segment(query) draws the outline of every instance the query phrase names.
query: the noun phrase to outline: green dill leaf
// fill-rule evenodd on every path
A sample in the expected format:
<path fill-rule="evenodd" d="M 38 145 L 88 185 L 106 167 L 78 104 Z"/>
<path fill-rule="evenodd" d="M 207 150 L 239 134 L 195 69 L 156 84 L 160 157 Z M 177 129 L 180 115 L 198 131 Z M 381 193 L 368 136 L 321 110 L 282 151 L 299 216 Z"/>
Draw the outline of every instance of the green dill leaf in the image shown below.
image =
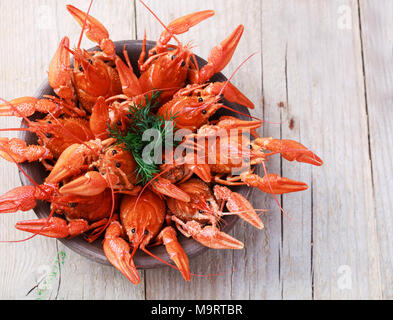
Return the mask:
<path fill-rule="evenodd" d="M 129 116 L 131 123 L 128 127 L 126 132 L 123 132 L 114 125 L 108 124 L 108 130 L 110 137 L 115 138 L 118 144 L 122 144 L 124 149 L 131 152 L 137 164 L 137 168 L 135 172 L 138 180 L 137 184 L 147 184 L 154 176 L 160 172 L 159 166 L 156 164 L 158 159 L 153 159 L 153 163 L 146 163 L 142 156 L 143 151 L 147 145 L 151 144 L 153 141 L 143 141 L 142 137 L 145 131 L 151 129 L 156 129 L 161 139 L 155 140 L 151 150 L 167 148 L 172 148 L 177 145 L 172 138 L 176 129 L 176 120 L 177 114 L 173 115 L 171 114 L 164 116 L 154 114 L 151 109 L 156 109 L 159 105 L 158 99 L 162 91 L 154 91 L 149 99 L 149 95 L 145 95 L 145 106 L 142 105 L 130 104 L 129 109 Z"/>

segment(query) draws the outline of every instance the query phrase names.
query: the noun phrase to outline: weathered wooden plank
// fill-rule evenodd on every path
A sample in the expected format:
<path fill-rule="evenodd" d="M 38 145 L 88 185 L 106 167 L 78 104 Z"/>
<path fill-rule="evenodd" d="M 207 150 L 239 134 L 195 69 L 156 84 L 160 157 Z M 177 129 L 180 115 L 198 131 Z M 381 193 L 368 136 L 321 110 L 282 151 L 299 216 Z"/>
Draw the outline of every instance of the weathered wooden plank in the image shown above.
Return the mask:
<path fill-rule="evenodd" d="M 393 116 L 392 104 L 393 100 L 393 66 L 392 51 L 393 41 L 390 35 L 393 25 L 393 1 L 387 0 L 383 1 L 360 1 L 360 20 L 364 59 L 365 81 L 367 97 L 367 105 L 370 133 L 370 150 L 371 154 L 376 216 L 375 214 L 379 244 L 379 255 L 382 283 L 382 299 L 393 299 L 393 238 L 392 234 L 393 222 L 391 210 L 393 202 L 390 192 L 392 186 L 393 168 L 392 160 L 393 146 L 393 136 L 391 120 Z"/>
<path fill-rule="evenodd" d="M 309 137 L 310 133 L 305 125 L 307 116 L 302 104 L 297 101 L 298 95 L 292 88 L 293 80 L 291 53 L 294 48 L 291 38 L 293 32 L 308 32 L 296 23 L 295 28 L 288 20 L 294 9 L 284 1 L 263 1 L 262 29 L 263 35 L 262 41 L 263 47 L 263 87 L 265 108 L 264 119 L 277 123 L 282 122 L 282 125 L 265 123 L 264 135 L 280 139 L 291 139 L 302 142 Z M 288 216 L 283 215 L 274 200 L 268 213 L 276 217 L 281 217 L 279 230 L 280 238 L 279 247 L 280 297 L 284 299 L 312 299 L 311 248 L 311 201 L 312 189 L 302 192 L 277 197 L 282 201 L 282 205 Z M 309 183 L 311 179 L 311 169 L 309 165 L 291 163 L 274 156 L 268 166 L 268 170 L 289 178 Z M 304 134 L 300 135 L 301 127 Z"/>
<path fill-rule="evenodd" d="M 289 109 L 287 118 L 295 120 L 293 133 L 285 127 L 282 129 L 289 136 L 299 137 L 302 142 L 317 152 L 326 161 L 323 167 L 299 172 L 299 177 L 306 177 L 312 188 L 312 225 L 313 249 L 312 253 L 313 273 L 313 295 L 314 299 L 375 298 L 380 297 L 381 283 L 378 260 L 378 244 L 376 235 L 375 214 L 372 193 L 373 189 L 368 151 L 368 137 L 358 17 L 357 19 L 357 1 L 286 1 L 287 15 L 281 17 L 282 22 L 288 24 L 287 71 Z M 300 246 L 299 241 L 306 241 L 310 234 L 306 234 L 306 240 L 299 236 L 286 244 Z M 342 19 L 347 11 L 349 20 L 348 29 Z M 311 207 L 302 200 L 302 210 L 307 211 Z M 295 271 L 291 277 L 296 278 Z M 292 257 L 291 261 L 298 261 Z M 295 265 L 288 268 L 294 269 Z"/>
<path fill-rule="evenodd" d="M 56 240 L 37 237 L 31 241 L 21 244 L 4 244 L 0 246 L 1 256 L 8 259 L 1 259 L 0 268 L 7 276 L 1 278 L 1 298 L 22 298 L 28 294 L 27 298 L 54 299 L 144 299 L 143 278 L 140 286 L 133 286 L 114 268 L 97 264 L 69 250 Z M 66 10 L 65 5 L 70 3 L 86 11 L 89 1 L 24 1 L 23 6 L 18 2 L 2 0 L 0 4 L 2 11 L 0 44 L 2 48 L 10 48 L 0 53 L 1 82 L 0 89 L 0 96 L 8 99 L 25 95 L 32 95 L 34 91 L 45 78 L 49 62 L 61 38 L 65 35 L 69 36 L 72 44 L 76 46 L 80 33 L 80 28 Z M 95 1 L 91 13 L 103 22 L 110 32 L 112 39 L 116 40 L 131 39 L 135 37 L 134 5 L 128 1 L 119 0 L 115 1 Z M 13 215 L 2 215 L 2 239 L 18 239 L 27 237 L 25 233 L 15 231 L 12 225 L 23 217 L 20 213 Z M 20 184 L 15 169 L 11 170 L 14 166 L 1 161 L 0 165 L 3 180 L 0 191 L 2 193 Z M 16 127 L 19 121 L 8 118 L 0 119 L 1 127 Z M 87 48 L 96 45 L 85 38 L 81 45 Z M 28 212 L 23 218 L 35 218 L 34 213 Z"/>
<path fill-rule="evenodd" d="M 48 61 L 49 55 L 43 48 L 49 37 L 42 38 L 40 42 L 36 36 L 37 26 L 34 13 L 37 5 L 47 3 L 51 1 L 29 1 L 22 9 L 19 2 L 9 1 L 0 1 L 1 11 L 0 45 L 3 49 L 0 53 L 0 96 L 6 99 L 33 94 L 35 89 L 45 75 L 41 65 L 43 61 Z M 3 275 L 0 280 L 1 294 L 2 299 L 30 298 L 33 294 L 28 292 L 34 287 L 52 263 L 57 252 L 56 247 L 56 241 L 37 237 L 29 241 L 21 243 L 0 243 L 0 253 L 3 258 L 0 261 L 0 267 Z M 18 221 L 36 217 L 32 212 L 25 213 L 5 214 L 1 216 L 1 240 L 14 240 L 27 238 L 28 234 L 16 230 L 13 225 Z M 0 193 L 4 193 L 20 184 L 16 166 L 2 159 L 0 163 L 1 176 Z M 10 118 L 0 118 L 1 128 L 19 127 L 20 119 Z M 1 136 L 15 137 L 16 133 L 2 133 Z"/>

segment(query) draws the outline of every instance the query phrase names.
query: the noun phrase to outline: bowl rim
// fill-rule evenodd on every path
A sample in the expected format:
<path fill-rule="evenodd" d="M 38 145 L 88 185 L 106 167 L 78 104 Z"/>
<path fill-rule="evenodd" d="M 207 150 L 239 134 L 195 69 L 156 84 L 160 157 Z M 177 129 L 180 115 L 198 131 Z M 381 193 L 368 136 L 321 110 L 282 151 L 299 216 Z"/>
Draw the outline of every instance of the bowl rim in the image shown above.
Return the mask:
<path fill-rule="evenodd" d="M 57 239 L 68 248 L 76 253 L 93 261 L 105 265 L 113 266 L 107 259 L 100 244 L 99 248 L 96 243 L 101 242 L 101 238 L 96 240 L 92 245 L 86 241 L 80 236 L 70 239 Z M 178 232 L 178 239 L 190 259 L 201 254 L 209 249 L 191 238 L 186 238 Z M 162 262 L 155 259 L 138 249 L 134 257 L 135 266 L 142 270 L 163 267 L 167 266 Z M 114 41 L 116 52 L 120 57 L 123 57 L 122 51 L 125 44 L 129 55 L 131 49 L 142 49 L 143 40 L 121 40 L 119 41 Z M 20 165 L 30 176 L 35 174 L 35 181 L 40 180 L 41 176 L 37 172 L 43 168 L 41 164 L 37 162 L 31 163 L 24 163 Z M 49 216 L 49 204 L 37 200 L 37 205 L 33 210 L 38 218 L 44 218 Z M 41 84 L 33 96 L 39 99 L 45 94 L 53 94 L 53 90 L 49 85 L 48 80 L 44 80 Z M 240 218 L 236 215 L 224 216 L 225 223 L 221 231 L 227 232 L 231 231 Z M 164 246 L 158 246 L 148 249 L 153 253 L 167 262 L 172 263 L 172 262 L 165 250 Z M 243 190 L 242 194 L 246 199 L 250 199 L 254 193 L 254 189 L 245 185 L 235 189 Z M 19 132 L 19 138 L 31 143 L 36 139 L 32 133 L 28 132 Z M 249 109 L 233 103 L 225 103 L 236 109 L 241 109 L 243 113 L 250 115 Z M 30 180 L 19 170 L 19 176 L 22 185 L 31 185 Z M 227 81 L 227 78 L 220 72 L 215 75 L 212 79 L 223 81 Z M 195 54 L 199 67 L 206 65 L 207 61 Z M 149 40 L 145 42 L 148 49 L 152 48 L 157 42 Z M 135 62 L 132 58 L 132 53 L 130 59 L 134 67 L 134 72 L 139 73 L 135 67 Z M 100 49 L 97 46 L 89 49 L 86 51 L 95 51 Z M 26 121 L 22 120 L 21 127 L 27 127 Z M 242 115 L 236 115 L 241 119 Z"/>

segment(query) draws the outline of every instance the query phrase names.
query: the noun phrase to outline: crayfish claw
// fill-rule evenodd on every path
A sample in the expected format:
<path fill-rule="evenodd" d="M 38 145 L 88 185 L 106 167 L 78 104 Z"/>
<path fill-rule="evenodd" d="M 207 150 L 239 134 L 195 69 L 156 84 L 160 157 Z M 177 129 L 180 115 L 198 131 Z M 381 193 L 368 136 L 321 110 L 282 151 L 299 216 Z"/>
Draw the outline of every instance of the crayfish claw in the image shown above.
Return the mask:
<path fill-rule="evenodd" d="M 25 141 L 17 138 L 10 139 L 0 137 L 0 157 L 6 160 L 11 162 L 22 163 L 27 161 L 30 162 L 41 160 L 50 160 L 53 158 L 52 154 L 49 149 L 45 147 L 37 145 L 27 145 Z"/>
<path fill-rule="evenodd" d="M 64 37 L 61 41 L 56 52 L 51 61 L 49 66 L 48 79 L 50 85 L 53 89 L 56 94 L 61 98 L 67 101 L 71 101 L 75 96 L 75 91 L 72 82 L 72 74 L 70 54 L 66 48 L 69 48 L 70 44 L 68 37 Z"/>
<path fill-rule="evenodd" d="M 176 265 L 181 273 L 183 277 L 186 281 L 190 281 L 191 279 L 189 264 L 189 260 L 187 255 L 184 250 L 178 242 L 176 232 L 173 228 L 169 226 L 163 229 L 160 233 L 158 237 L 163 243 L 171 259 Z"/>
<path fill-rule="evenodd" d="M 166 49 L 169 42 L 174 35 L 182 34 L 188 31 L 192 27 L 207 19 L 216 13 L 212 10 L 206 10 L 189 14 L 176 19 L 169 23 L 165 30 L 161 34 L 156 46 L 149 51 L 149 56 L 151 56 L 155 53 L 161 53 Z"/>
<path fill-rule="evenodd" d="M 219 72 L 225 68 L 232 58 L 233 55 L 242 36 L 244 29 L 244 25 L 239 25 L 227 38 L 218 45 L 211 50 L 208 57 L 208 64 L 202 68 L 197 76 L 197 79 L 192 79 L 192 82 L 201 84 L 207 82 L 214 74 Z"/>
<path fill-rule="evenodd" d="M 308 163 L 313 165 L 320 166 L 323 164 L 323 160 L 321 159 L 311 151 L 303 145 L 296 141 L 292 140 L 282 140 L 270 138 L 257 138 L 254 142 L 258 145 L 267 150 L 271 150 L 275 153 L 281 153 L 282 157 L 289 161 L 295 161 L 304 163 Z"/>
<path fill-rule="evenodd" d="M 212 226 L 207 226 L 203 228 L 202 227 L 199 233 L 193 235 L 193 238 L 205 246 L 215 249 L 244 249 L 244 244 L 240 241 L 225 233 Z"/>
<path fill-rule="evenodd" d="M 175 216 L 172 216 L 172 220 L 181 228 L 195 240 L 207 247 L 215 249 L 244 249 L 244 244 L 240 241 L 223 232 L 219 231 L 216 227 L 208 225 L 204 227 L 201 226 L 201 224 L 195 221 L 189 221 L 185 223 L 181 220 Z"/>
<path fill-rule="evenodd" d="M 301 191 L 308 189 L 308 185 L 306 183 L 289 179 L 284 177 L 280 177 L 279 175 L 275 174 L 267 174 L 262 178 L 257 175 L 245 172 L 241 175 L 241 179 L 249 186 L 256 187 L 260 189 L 261 191 L 272 194 L 282 194 Z"/>
<path fill-rule="evenodd" d="M 182 190 L 173 184 L 168 180 L 160 177 L 155 180 L 153 186 L 151 187 L 152 191 L 154 191 L 166 196 L 185 202 L 189 202 L 190 200 L 190 196 Z"/>
<path fill-rule="evenodd" d="M 39 99 L 32 97 L 25 96 L 27 97 L 22 97 L 14 99 L 6 103 L 0 104 L 0 116 L 8 116 L 25 117 L 29 117 L 36 112 L 47 113 L 48 111 L 51 112 L 56 113 L 58 107 L 55 102 L 54 102 L 49 99 Z"/>
<path fill-rule="evenodd" d="M 232 129 L 245 130 L 252 130 L 260 128 L 262 124 L 262 121 L 255 120 L 251 121 L 247 120 L 242 120 L 238 118 L 231 116 L 223 116 L 221 117 L 220 117 L 216 124 L 219 127 L 228 130 Z"/>
<path fill-rule="evenodd" d="M 30 185 L 25 186 L 17 187 L 0 196 L 0 213 L 13 213 L 19 211 L 28 211 L 34 208 L 37 200 L 49 200 L 52 194 L 53 189 L 47 188 L 43 185 L 39 187 Z"/>
<path fill-rule="evenodd" d="M 113 42 L 109 38 L 109 33 L 102 23 L 95 18 L 90 15 L 86 17 L 86 13 L 75 7 L 71 5 L 66 5 L 67 9 L 69 12 L 75 19 L 82 28 L 85 24 L 85 19 L 86 21 L 86 35 L 90 40 L 99 44 L 101 49 L 107 56 L 111 58 L 115 56 L 115 47 Z"/>
<path fill-rule="evenodd" d="M 250 109 L 254 109 L 255 107 L 254 103 L 253 103 L 237 88 L 231 83 L 229 82 L 213 82 L 210 87 L 208 87 L 212 94 L 216 94 L 216 95 L 220 94 L 222 89 L 224 88 L 223 94 L 224 98 L 230 102 L 236 103 L 246 107 Z"/>
<path fill-rule="evenodd" d="M 101 194 L 108 186 L 108 184 L 104 177 L 98 172 L 94 171 L 90 171 L 84 175 L 71 181 L 63 186 L 59 190 L 61 194 L 68 194 L 80 196 L 95 196 Z"/>
<path fill-rule="evenodd" d="M 32 220 L 21 221 L 16 223 L 15 228 L 19 230 L 37 234 L 53 238 L 59 238 L 74 237 L 79 235 L 89 230 L 89 226 L 87 221 L 81 219 L 73 220 L 68 223 L 64 219 L 53 217 L 49 219 L 45 218 Z"/>
<path fill-rule="evenodd" d="M 133 97 L 141 95 L 143 92 L 140 83 L 131 66 L 131 68 L 124 63 L 119 57 L 116 57 L 115 61 L 117 70 L 119 74 L 120 80 L 122 85 L 122 89 L 124 94 L 129 97 Z"/>
<path fill-rule="evenodd" d="M 140 277 L 138 272 L 132 259 L 132 255 L 130 253 L 130 246 L 125 240 L 121 238 L 122 232 L 123 234 L 122 228 L 119 222 L 115 221 L 109 225 L 106 231 L 104 240 L 103 245 L 104 252 L 106 256 L 112 265 L 116 268 L 130 281 L 134 284 L 138 284 L 140 281 Z"/>
<path fill-rule="evenodd" d="M 240 194 L 235 192 L 232 192 L 229 188 L 217 185 L 215 185 L 213 190 L 215 195 L 216 199 L 226 202 L 226 206 L 231 214 L 236 214 L 243 219 L 255 227 L 259 229 L 263 229 L 264 225 L 261 219 L 258 215 L 249 201 Z"/>

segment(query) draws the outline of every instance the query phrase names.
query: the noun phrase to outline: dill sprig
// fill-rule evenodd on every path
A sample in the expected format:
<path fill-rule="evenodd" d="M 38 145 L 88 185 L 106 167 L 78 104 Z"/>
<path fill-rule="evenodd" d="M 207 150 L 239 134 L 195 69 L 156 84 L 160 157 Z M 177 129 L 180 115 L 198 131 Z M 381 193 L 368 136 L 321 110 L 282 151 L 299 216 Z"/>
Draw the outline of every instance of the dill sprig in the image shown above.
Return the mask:
<path fill-rule="evenodd" d="M 172 149 L 175 145 L 172 138 L 175 130 L 175 123 L 176 115 L 163 116 L 157 115 L 152 113 L 152 109 L 158 108 L 158 98 L 162 92 L 154 91 L 150 99 L 146 94 L 146 100 L 144 105 L 142 104 L 137 105 L 134 103 L 130 105 L 128 117 L 132 122 L 128 127 L 126 132 L 122 132 L 117 126 L 108 124 L 110 136 L 116 139 L 118 144 L 124 144 L 123 148 L 131 152 L 137 164 L 136 175 L 138 180 L 137 184 L 147 184 L 156 174 L 160 172 L 159 168 L 157 164 L 160 159 L 164 145 L 164 141 L 170 144 L 164 146 Z M 143 134 L 148 130 L 153 130 L 156 136 L 147 141 L 143 139 Z M 149 161 L 145 161 L 143 156 L 144 150 L 149 145 Z M 158 150 L 161 151 L 157 154 L 154 152 Z"/>

